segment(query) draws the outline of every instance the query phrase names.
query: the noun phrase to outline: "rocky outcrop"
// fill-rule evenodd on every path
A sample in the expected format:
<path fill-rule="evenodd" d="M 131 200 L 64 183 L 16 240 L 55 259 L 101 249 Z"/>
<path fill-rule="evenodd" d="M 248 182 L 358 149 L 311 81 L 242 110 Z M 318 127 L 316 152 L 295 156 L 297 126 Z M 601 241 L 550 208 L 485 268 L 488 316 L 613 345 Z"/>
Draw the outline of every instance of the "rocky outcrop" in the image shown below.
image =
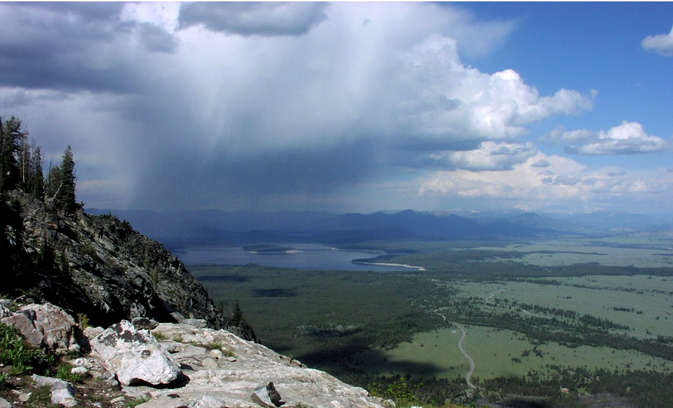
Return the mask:
<path fill-rule="evenodd" d="M 181 372 L 177 364 L 169 354 L 147 330 L 137 330 L 129 321 L 123 321 L 110 327 L 94 338 L 90 340 L 92 350 L 100 359 L 108 370 L 114 373 L 122 385 L 129 385 L 139 383 L 147 383 L 151 385 L 166 385 L 177 379 Z"/>
<path fill-rule="evenodd" d="M 383 406 L 380 401 L 372 397 L 363 389 L 348 385 L 324 372 L 307 367 L 298 361 L 279 354 L 263 346 L 243 339 L 227 331 L 196 327 L 183 324 L 161 323 L 152 331 L 180 366 L 183 374 L 187 379 L 183 385 L 176 389 L 159 389 L 146 386 L 124 387 L 124 391 L 130 395 L 145 396 L 171 404 L 161 406 L 194 406 L 205 399 L 218 402 L 215 406 L 260 408 L 260 406 L 283 407 L 305 406 L 333 408 L 338 407 L 379 408 Z M 156 405 L 150 403 L 138 407 L 149 408 Z"/>
<path fill-rule="evenodd" d="M 325 408 L 384 408 L 383 402 L 371 396 L 363 389 L 348 385 L 321 371 L 311 369 L 291 358 L 278 354 L 264 346 L 241 338 L 226 330 L 218 330 L 205 327 L 205 321 L 192 320 L 188 323 L 159 323 L 151 331 L 135 328 L 126 320 L 107 328 L 89 328 L 83 331 L 92 349 L 90 353 L 71 361 L 75 370 L 101 380 L 96 384 L 105 384 L 112 390 L 121 390 L 122 395 L 114 398 L 112 405 L 129 401 L 144 401 L 138 408 L 173 408 L 182 407 L 219 408 L 223 407 L 252 408 L 302 407 Z M 86 399 L 85 392 L 75 392 L 73 387 L 58 380 L 35 376 L 34 381 L 51 386 L 52 402 L 69 406 L 96 406 Z M 163 362 L 151 362 L 155 357 Z M 115 395 L 109 392 L 104 395 Z"/>
<path fill-rule="evenodd" d="M 75 395 L 77 391 L 75 387 L 63 380 L 47 377 L 37 375 L 33 375 L 32 380 L 39 386 L 49 386 L 51 393 L 51 397 L 50 399 L 53 404 L 61 405 L 67 407 L 73 407 L 77 406 L 77 402 Z"/>
<path fill-rule="evenodd" d="M 43 305 L 33 304 L 20 308 L 18 312 L 13 314 L 6 308 L 0 315 L 5 315 L 0 321 L 5 324 L 11 325 L 17 328 L 25 339 L 33 346 L 45 348 L 58 353 L 79 352 L 82 334 L 72 317 L 60 308 L 48 303 Z"/>
<path fill-rule="evenodd" d="M 223 328 L 227 322 L 211 301 L 205 289 L 185 268 L 184 264 L 158 243 L 136 232 L 128 223 L 111 216 L 91 216 L 82 212 L 69 216 L 60 215 L 46 204 L 19 192 L 12 192 L 5 217 L 0 255 L 13 267 L 9 272 L 9 287 L 15 295 L 26 294 L 35 301 L 47 301 L 72 312 L 85 314 L 92 324 L 104 326 L 138 317 L 146 317 L 165 322 L 177 322 L 189 318 L 204 319 L 210 327 Z"/>

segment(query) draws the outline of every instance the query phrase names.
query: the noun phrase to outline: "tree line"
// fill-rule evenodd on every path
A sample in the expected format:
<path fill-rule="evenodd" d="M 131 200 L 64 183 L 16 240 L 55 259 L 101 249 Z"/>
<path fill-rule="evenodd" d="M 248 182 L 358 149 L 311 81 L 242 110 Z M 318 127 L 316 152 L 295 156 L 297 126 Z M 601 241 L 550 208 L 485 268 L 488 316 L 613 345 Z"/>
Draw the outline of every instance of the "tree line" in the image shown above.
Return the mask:
<path fill-rule="evenodd" d="M 54 206 L 56 210 L 64 214 L 73 214 L 83 206 L 76 202 L 76 185 L 75 164 L 71 146 L 67 147 L 63 155 L 60 166 L 49 166 L 47 176 L 44 178 L 42 153 L 40 147 L 36 145 L 35 141 L 29 138 L 28 132 L 23 129 L 21 120 L 12 116 L 7 121 L 0 117 L 0 193 L 18 189 L 38 199 Z"/>

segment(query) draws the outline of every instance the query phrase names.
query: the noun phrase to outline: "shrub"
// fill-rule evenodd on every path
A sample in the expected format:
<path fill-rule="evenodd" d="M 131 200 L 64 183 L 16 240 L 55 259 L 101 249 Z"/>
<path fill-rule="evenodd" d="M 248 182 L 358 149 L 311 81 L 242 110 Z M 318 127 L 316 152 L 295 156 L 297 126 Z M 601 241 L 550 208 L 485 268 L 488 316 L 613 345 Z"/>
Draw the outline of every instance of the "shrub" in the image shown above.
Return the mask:
<path fill-rule="evenodd" d="M 21 337 L 17 329 L 11 326 L 0 323 L 0 364 L 11 365 L 14 375 L 23 374 L 33 369 L 32 364 L 36 354 L 35 350 L 28 345 Z"/>

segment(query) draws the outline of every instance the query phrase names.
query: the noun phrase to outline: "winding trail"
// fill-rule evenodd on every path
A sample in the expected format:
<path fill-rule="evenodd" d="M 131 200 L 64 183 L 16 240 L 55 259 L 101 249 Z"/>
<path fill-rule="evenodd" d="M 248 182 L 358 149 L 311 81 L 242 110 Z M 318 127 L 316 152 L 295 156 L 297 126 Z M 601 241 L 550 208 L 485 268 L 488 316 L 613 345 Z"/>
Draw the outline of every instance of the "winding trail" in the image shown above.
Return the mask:
<path fill-rule="evenodd" d="M 501 293 L 506 291 L 506 289 L 502 289 L 500 290 L 494 291 L 490 293 L 488 297 L 485 298 L 485 302 L 490 304 L 493 305 L 495 304 L 495 296 L 497 293 Z"/>
<path fill-rule="evenodd" d="M 461 330 L 462 335 L 458 343 L 459 349 L 465 357 L 470 363 L 470 368 L 468 372 L 465 377 L 467 385 L 473 389 L 478 388 L 471 382 L 471 378 L 475 370 L 475 363 L 471 356 L 467 353 L 463 346 L 463 342 L 467 334 L 465 329 L 461 326 L 454 322 L 453 324 Z"/>
<path fill-rule="evenodd" d="M 453 321 L 452 324 L 459 328 L 462 332 L 462 336 L 458 342 L 458 347 L 461 352 L 470 363 L 470 368 L 465 377 L 467 385 L 473 389 L 478 388 L 471 382 L 471 378 L 475 370 L 475 363 L 471 356 L 467 353 L 463 346 L 463 343 L 467 333 L 463 327 Z M 439 309 L 433 311 L 445 321 L 447 321 L 445 316 L 439 312 Z"/>

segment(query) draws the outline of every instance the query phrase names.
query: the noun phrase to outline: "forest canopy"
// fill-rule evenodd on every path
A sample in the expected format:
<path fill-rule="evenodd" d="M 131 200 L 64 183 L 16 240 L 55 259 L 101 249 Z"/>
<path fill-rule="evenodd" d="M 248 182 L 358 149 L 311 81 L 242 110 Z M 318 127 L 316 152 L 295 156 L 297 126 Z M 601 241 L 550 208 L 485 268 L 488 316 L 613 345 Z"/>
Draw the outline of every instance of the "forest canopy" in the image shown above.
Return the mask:
<path fill-rule="evenodd" d="M 64 214 L 73 214 L 84 206 L 76 202 L 76 181 L 74 157 L 71 146 L 67 147 L 63 155 L 60 166 L 51 166 L 44 178 L 42 154 L 40 148 L 29 136 L 28 132 L 23 129 L 21 120 L 12 115 L 7 121 L 0 116 L 0 193 L 18 189 L 38 199 L 54 206 L 56 210 Z"/>

